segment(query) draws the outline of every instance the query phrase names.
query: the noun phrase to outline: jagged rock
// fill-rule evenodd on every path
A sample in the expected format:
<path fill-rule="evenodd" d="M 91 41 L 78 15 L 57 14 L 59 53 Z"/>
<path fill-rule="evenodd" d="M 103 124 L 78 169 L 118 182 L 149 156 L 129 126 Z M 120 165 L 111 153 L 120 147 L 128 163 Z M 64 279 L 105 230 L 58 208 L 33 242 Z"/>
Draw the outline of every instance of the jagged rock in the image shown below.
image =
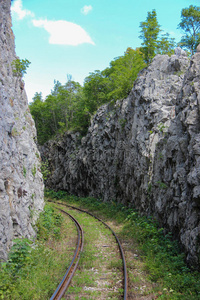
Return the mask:
<path fill-rule="evenodd" d="M 93 118 L 87 135 L 80 141 L 80 134 L 73 135 L 67 134 L 59 141 L 49 141 L 42 149 L 42 156 L 48 159 L 52 173 L 47 182 L 47 186 L 56 189 L 62 189 L 80 196 L 89 196 L 99 197 L 106 201 L 116 200 L 129 206 L 138 209 L 142 214 L 154 216 L 162 227 L 172 232 L 174 237 L 179 240 L 187 254 L 188 264 L 196 268 L 199 264 L 200 250 L 200 127 L 199 117 L 200 105 L 200 52 L 196 53 L 190 60 L 179 47 L 172 56 L 162 55 L 157 55 L 149 67 L 140 73 L 128 98 L 117 102 L 114 107 L 109 104 L 101 107 Z"/>
<path fill-rule="evenodd" d="M 0 0 L 0 72 L 0 166 L 0 256 L 0 260 L 5 260 L 13 239 L 17 237 L 25 237 L 29 238 L 34 237 L 36 233 L 32 226 L 36 220 L 39 213 L 43 208 L 44 203 L 43 196 L 43 181 L 40 169 L 40 156 L 34 140 L 36 136 L 36 132 L 33 120 L 28 109 L 28 103 L 25 91 L 22 87 L 24 84 L 20 76 L 14 76 L 12 68 L 12 62 L 17 58 L 15 52 L 14 36 L 11 28 L 10 5 L 10 0 Z"/>
<path fill-rule="evenodd" d="M 197 47 L 196 52 L 200 52 L 200 43 Z"/>

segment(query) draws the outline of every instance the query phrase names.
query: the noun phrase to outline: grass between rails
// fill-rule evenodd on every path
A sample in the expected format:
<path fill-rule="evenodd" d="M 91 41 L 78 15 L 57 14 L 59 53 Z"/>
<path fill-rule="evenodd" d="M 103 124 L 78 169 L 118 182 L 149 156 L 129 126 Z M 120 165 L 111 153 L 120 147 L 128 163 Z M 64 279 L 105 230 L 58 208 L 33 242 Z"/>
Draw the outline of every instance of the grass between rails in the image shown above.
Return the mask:
<path fill-rule="evenodd" d="M 37 240 L 33 242 L 27 239 L 16 239 L 9 255 L 9 260 L 5 263 L 1 263 L 0 274 L 0 299 L 11 299 L 34 300 L 49 299 L 52 295 L 58 284 L 61 279 L 60 271 L 64 274 L 73 256 L 74 250 L 74 246 L 68 243 L 67 246 L 65 240 L 69 240 L 70 236 L 75 236 L 74 245 L 76 244 L 76 230 L 71 219 L 63 218 L 61 214 L 56 212 L 51 206 L 47 204 L 43 213 L 42 212 L 37 224 L 38 230 L 38 236 Z M 63 239 L 59 238 L 62 234 Z"/>
<path fill-rule="evenodd" d="M 140 217 L 136 211 L 127 208 L 115 203 L 105 203 L 93 198 L 80 198 L 68 195 L 62 191 L 57 192 L 47 191 L 46 196 L 54 199 L 61 200 L 75 206 L 83 208 L 97 215 L 105 221 L 112 220 L 123 224 L 121 232 L 118 234 L 121 239 L 130 240 L 134 240 L 137 244 L 140 254 L 144 263 L 144 269 L 148 272 L 150 280 L 157 283 L 157 286 L 153 292 L 156 296 L 150 299 L 182 299 L 186 300 L 191 299 L 200 299 L 200 272 L 190 270 L 186 265 L 184 260 L 185 258 L 184 254 L 181 252 L 177 242 L 173 241 L 170 234 L 164 236 L 163 229 L 159 229 L 156 223 L 152 218 Z"/>

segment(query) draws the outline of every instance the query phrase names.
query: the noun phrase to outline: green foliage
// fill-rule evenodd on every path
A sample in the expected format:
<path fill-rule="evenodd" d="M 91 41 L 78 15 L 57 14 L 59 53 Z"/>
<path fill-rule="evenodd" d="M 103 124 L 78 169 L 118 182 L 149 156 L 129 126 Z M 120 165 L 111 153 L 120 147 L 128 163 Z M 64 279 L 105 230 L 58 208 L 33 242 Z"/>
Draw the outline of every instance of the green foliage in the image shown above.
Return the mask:
<path fill-rule="evenodd" d="M 57 133 L 61 134 L 67 131 L 79 131 L 83 135 L 86 133 L 92 116 L 101 105 L 113 101 L 124 98 L 128 95 L 132 88 L 134 80 L 136 79 L 139 71 L 145 67 L 142 53 L 137 49 L 135 50 L 128 48 L 124 55 L 117 58 L 110 63 L 110 67 L 102 71 L 96 71 L 85 78 L 84 87 L 82 87 L 79 83 L 72 81 L 70 76 L 68 76 L 68 82 L 63 86 L 59 81 L 55 81 L 54 88 L 44 101 L 43 101 L 41 93 L 36 93 L 31 104 L 29 105 L 30 111 L 35 121 L 38 139 L 39 144 L 43 144 L 50 139 L 54 137 Z"/>
<path fill-rule="evenodd" d="M 127 49 L 123 56 L 118 57 L 111 62 L 109 67 L 102 71 L 96 71 L 92 73 L 85 79 L 84 88 L 84 93 L 86 100 L 88 110 L 91 115 L 102 105 L 111 101 L 115 101 L 127 97 L 131 90 L 133 86 L 133 82 L 135 81 L 140 70 L 144 68 L 146 65 L 144 62 L 143 55 L 139 49 L 134 50 L 131 48 L 127 48 Z"/>
<path fill-rule="evenodd" d="M 8 265 L 13 275 L 15 275 L 20 272 L 20 269 L 28 262 L 30 258 L 29 255 L 31 251 L 31 246 L 32 242 L 30 240 L 26 239 L 15 239 L 14 241 L 14 245 L 13 245 L 9 254 Z"/>
<path fill-rule="evenodd" d="M 145 61 L 148 63 L 150 63 L 155 55 L 156 54 L 157 42 L 158 37 L 160 30 L 160 25 L 158 24 L 156 11 L 154 10 L 151 11 L 153 12 L 148 12 L 147 18 L 146 21 L 140 23 L 141 31 L 141 35 L 139 36 L 143 41 L 142 46 L 143 44 L 143 46 L 142 50 L 145 56 Z"/>
<path fill-rule="evenodd" d="M 58 81 L 55 81 L 54 89 L 46 98 L 43 102 L 41 93 L 36 93 L 34 97 L 32 102 L 29 107 L 32 115 L 35 121 L 37 131 L 37 135 L 39 144 L 43 144 L 47 141 L 52 138 L 58 133 L 62 133 L 68 130 L 80 130 L 84 131 L 88 127 L 89 121 L 89 116 L 84 110 L 84 105 L 83 89 L 79 83 L 69 80 L 65 85 L 61 85 Z"/>
<path fill-rule="evenodd" d="M 26 72 L 26 71 L 29 66 L 31 62 L 29 60 L 25 59 L 18 59 L 20 58 L 13 60 L 11 64 L 12 65 L 13 73 L 14 75 L 23 77 Z"/>
<path fill-rule="evenodd" d="M 167 127 L 162 123 L 160 123 L 159 125 L 158 123 L 158 128 L 161 133 L 163 133 L 165 128 Z"/>
<path fill-rule="evenodd" d="M 181 16 L 181 21 L 178 26 L 181 30 L 185 33 L 180 42 L 179 45 L 194 54 L 196 48 L 200 42 L 200 7 L 190 5 L 189 8 L 182 9 Z"/>
<path fill-rule="evenodd" d="M 14 137 L 21 135 L 20 134 L 14 126 L 11 133 L 11 135 Z"/>
<path fill-rule="evenodd" d="M 35 163 L 33 167 L 31 170 L 33 177 L 35 177 L 37 170 Z"/>
<path fill-rule="evenodd" d="M 157 183 L 160 189 L 166 189 L 168 186 L 164 183 L 160 181 L 157 181 Z M 163 157 L 159 157 L 160 159 Z"/>
<path fill-rule="evenodd" d="M 23 167 L 23 176 L 26 178 L 27 171 L 24 165 Z"/>
<path fill-rule="evenodd" d="M 161 32 L 160 26 L 157 20 L 157 15 L 155 10 L 152 10 L 152 12 L 148 12 L 147 16 L 146 21 L 140 23 L 141 30 L 140 33 L 141 33 L 139 37 L 143 40 L 141 50 L 144 54 L 145 58 L 145 62 L 149 64 L 152 60 L 156 54 L 172 54 L 175 46 L 175 40 L 172 38 L 170 38 L 168 33 L 165 34 L 160 37 L 159 35 Z"/>
<path fill-rule="evenodd" d="M 41 239 L 46 240 L 49 236 L 50 234 L 57 239 L 61 238 L 60 237 L 60 227 L 62 223 L 63 219 L 63 217 L 59 214 L 51 207 L 47 205 L 46 205 L 43 212 L 41 213 L 39 221 L 37 222 L 38 234 L 38 239 Z"/>
<path fill-rule="evenodd" d="M 131 223 L 132 227 L 132 235 L 136 238 L 139 243 L 146 261 L 146 270 L 149 272 L 151 280 L 155 282 L 157 281 L 162 282 L 165 287 L 165 290 L 172 293 L 170 298 L 162 298 L 165 299 L 200 299 L 200 274 L 197 272 L 192 272 L 186 265 L 184 261 L 185 257 L 184 253 L 181 253 L 178 243 L 172 239 L 172 234 L 170 233 L 163 235 L 163 229 L 158 227 L 156 221 L 151 218 L 144 217 L 140 217 L 137 212 L 133 211 L 128 215 L 127 220 L 129 223 L 125 228 L 126 234 L 130 234 L 129 229 Z"/>
<path fill-rule="evenodd" d="M 120 119 L 119 122 L 122 129 L 124 129 L 127 122 L 127 119 Z"/>
<path fill-rule="evenodd" d="M 61 215 L 55 212 L 53 208 L 46 206 L 38 222 L 39 232 L 39 240 L 34 243 L 27 239 L 16 239 L 10 252 L 8 262 L 0 264 L 0 299 L 18 299 L 22 300 L 37 299 L 50 299 L 51 296 L 57 285 L 60 276 L 59 269 L 63 268 L 62 271 L 64 272 L 66 267 L 63 262 L 63 257 L 59 258 L 58 254 L 44 245 L 45 240 L 50 239 L 55 243 L 53 239 L 58 237 L 60 233 L 60 227 L 63 220 Z"/>
<path fill-rule="evenodd" d="M 42 161 L 41 164 L 41 172 L 43 176 L 43 179 L 44 181 L 47 180 L 47 179 L 50 174 L 49 166 L 48 161 L 47 159 L 46 161 Z"/>

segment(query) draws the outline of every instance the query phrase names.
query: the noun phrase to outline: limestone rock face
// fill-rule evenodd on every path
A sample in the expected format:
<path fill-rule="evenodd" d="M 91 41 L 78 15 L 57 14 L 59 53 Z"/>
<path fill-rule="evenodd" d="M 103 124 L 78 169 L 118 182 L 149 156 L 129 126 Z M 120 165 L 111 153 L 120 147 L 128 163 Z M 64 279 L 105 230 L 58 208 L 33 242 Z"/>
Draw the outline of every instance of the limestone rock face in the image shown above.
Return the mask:
<path fill-rule="evenodd" d="M 86 137 L 81 139 L 79 134 L 66 134 L 61 140 L 51 141 L 44 146 L 42 150 L 43 156 L 48 159 L 52 174 L 47 182 L 48 186 L 55 189 L 62 189 L 74 194 L 84 196 L 88 195 L 102 198 L 105 202 L 113 199 L 139 210 L 142 214 L 153 215 L 166 230 L 172 232 L 174 237 L 178 239 L 187 254 L 187 260 L 190 265 L 195 267 L 199 264 L 200 250 L 200 103 L 200 53 L 198 52 L 189 60 L 184 52 L 179 48 L 172 57 L 157 55 L 149 67 L 140 73 L 128 98 L 117 102 L 114 106 L 108 105 L 102 106 L 94 117 Z"/>
<path fill-rule="evenodd" d="M 43 184 L 42 175 L 40 171 L 40 155 L 34 141 L 36 134 L 35 126 L 29 111 L 27 98 L 24 88 L 24 84 L 20 76 L 14 76 L 12 68 L 12 62 L 17 58 L 15 52 L 14 36 L 11 29 L 10 4 L 10 0 L 0 0 L 0 260 L 5 260 L 13 239 L 17 237 L 23 237 L 30 238 L 35 236 L 36 234 L 32 226 L 37 218 L 38 214 L 43 208 L 44 203 L 43 196 Z"/>

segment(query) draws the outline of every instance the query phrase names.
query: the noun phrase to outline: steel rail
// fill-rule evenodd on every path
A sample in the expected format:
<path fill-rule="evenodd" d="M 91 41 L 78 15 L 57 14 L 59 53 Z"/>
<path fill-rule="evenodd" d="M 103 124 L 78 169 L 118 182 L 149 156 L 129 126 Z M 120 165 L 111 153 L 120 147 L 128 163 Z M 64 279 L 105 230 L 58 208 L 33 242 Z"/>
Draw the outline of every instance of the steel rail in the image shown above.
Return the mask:
<path fill-rule="evenodd" d="M 128 288 L 128 279 L 126 263 L 125 256 L 120 242 L 117 236 L 110 226 L 106 224 L 106 223 L 96 216 L 89 212 L 79 208 L 63 203 L 59 202 L 55 202 L 51 200 L 47 200 L 50 202 L 57 203 L 55 204 L 63 205 L 67 207 L 72 208 L 77 210 L 88 214 L 104 224 L 104 226 L 105 226 L 110 229 L 116 240 L 120 251 L 122 260 L 123 261 L 123 265 L 124 283 L 124 300 L 127 300 Z"/>
<path fill-rule="evenodd" d="M 74 274 L 77 268 L 80 257 L 80 252 L 82 252 L 83 248 L 84 238 L 83 231 L 81 226 L 75 218 L 67 212 L 61 209 L 58 209 L 62 212 L 68 215 L 74 222 L 77 228 L 78 236 L 77 246 L 72 260 L 71 263 L 64 276 L 57 288 L 56 290 L 50 299 L 50 300 L 54 300 L 61 299 L 69 285 Z"/>

